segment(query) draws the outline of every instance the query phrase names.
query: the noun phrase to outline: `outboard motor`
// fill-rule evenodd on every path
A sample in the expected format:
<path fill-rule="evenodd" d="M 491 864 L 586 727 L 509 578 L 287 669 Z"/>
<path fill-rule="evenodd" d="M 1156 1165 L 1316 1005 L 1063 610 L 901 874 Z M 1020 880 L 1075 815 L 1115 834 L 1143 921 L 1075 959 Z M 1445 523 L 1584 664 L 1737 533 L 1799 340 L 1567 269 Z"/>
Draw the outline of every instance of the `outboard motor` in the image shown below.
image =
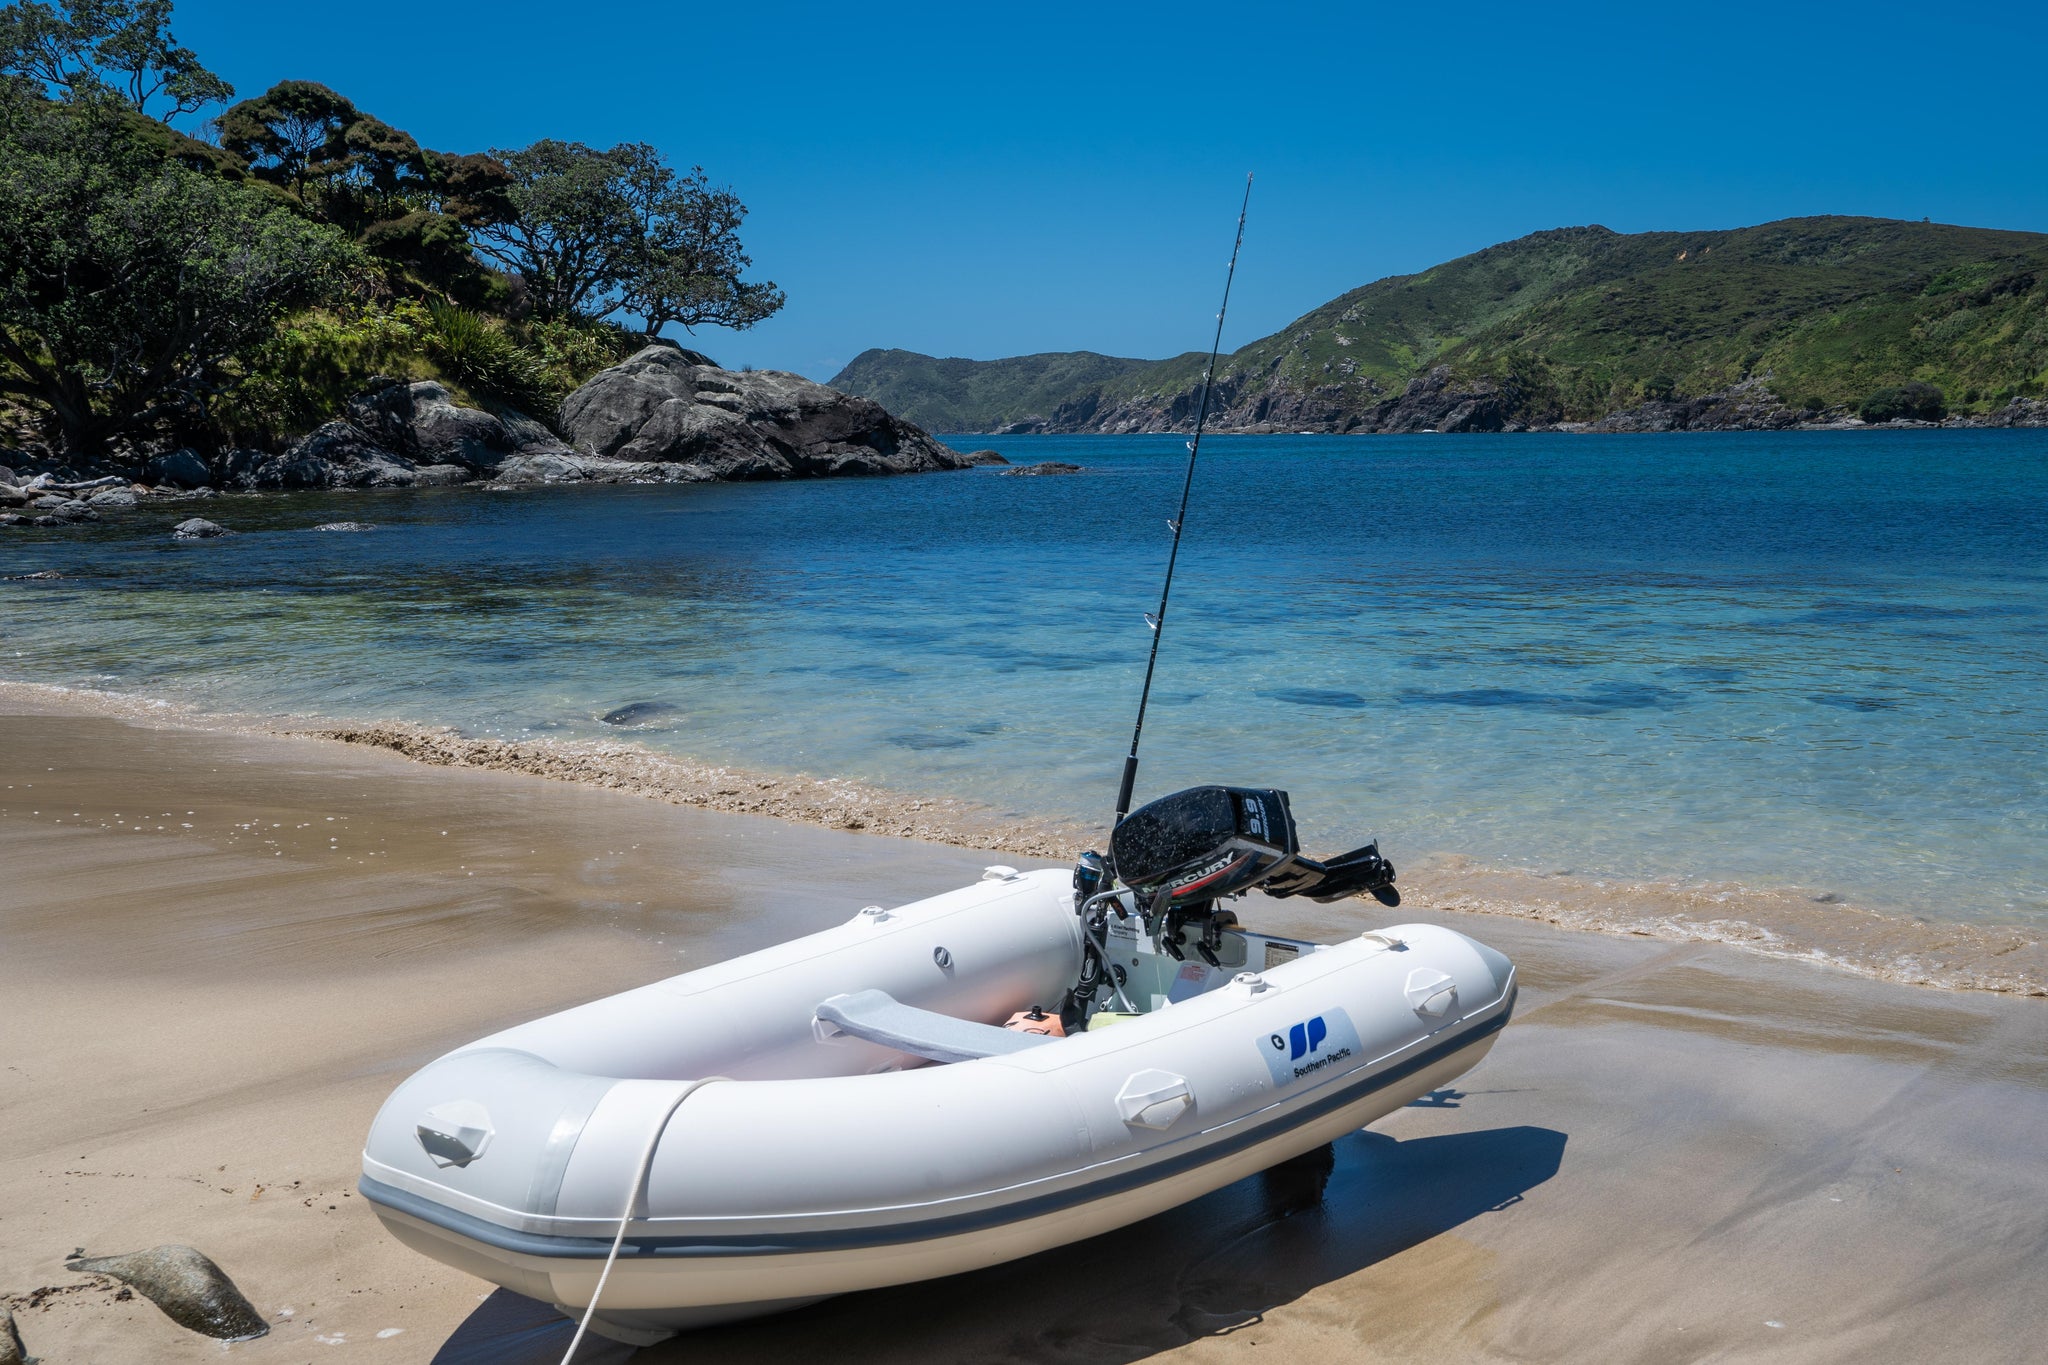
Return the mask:
<path fill-rule="evenodd" d="M 1257 887 L 1276 897 L 1305 895 L 1324 903 L 1365 891 L 1389 906 L 1400 904 L 1393 867 L 1372 843 L 1323 862 L 1301 855 L 1287 794 L 1278 790 L 1209 786 L 1188 789 L 1156 800 L 1125 817 L 1112 834 L 1111 865 L 1116 878 L 1139 893 L 1155 909 L 1187 908 Z"/>
<path fill-rule="evenodd" d="M 1388 906 L 1399 904 L 1394 868 L 1372 843 L 1324 862 L 1301 855 L 1287 792 L 1278 790 L 1206 786 L 1187 789 L 1151 802 L 1124 818 L 1113 831 L 1109 859 L 1092 852 L 1081 855 L 1075 874 L 1076 910 L 1085 918 L 1090 945 L 1080 983 L 1070 997 L 1069 1010 L 1082 1008 L 1105 978 L 1120 987 L 1123 973 L 1100 949 L 1110 912 L 1125 920 L 1135 911 L 1166 955 L 1184 960 L 1184 930 L 1192 923 L 1201 927 L 1191 947 L 1214 968 L 1224 932 L 1237 918 L 1218 901 L 1258 887 L 1277 897 L 1305 895 L 1324 903 L 1366 891 Z"/>

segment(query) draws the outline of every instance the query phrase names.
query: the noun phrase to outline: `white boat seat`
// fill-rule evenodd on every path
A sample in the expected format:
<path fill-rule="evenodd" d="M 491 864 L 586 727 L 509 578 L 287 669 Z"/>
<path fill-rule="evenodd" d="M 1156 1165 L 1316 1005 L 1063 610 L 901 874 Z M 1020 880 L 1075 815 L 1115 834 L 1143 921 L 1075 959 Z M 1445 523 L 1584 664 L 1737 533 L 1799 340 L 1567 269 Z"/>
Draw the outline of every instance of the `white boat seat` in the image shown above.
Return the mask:
<path fill-rule="evenodd" d="M 829 997 L 816 1008 L 815 1018 L 834 1032 L 940 1062 L 954 1062 L 1014 1053 L 1054 1040 L 1047 1035 L 1021 1032 L 961 1019 L 901 1003 L 884 991 L 868 989 Z"/>

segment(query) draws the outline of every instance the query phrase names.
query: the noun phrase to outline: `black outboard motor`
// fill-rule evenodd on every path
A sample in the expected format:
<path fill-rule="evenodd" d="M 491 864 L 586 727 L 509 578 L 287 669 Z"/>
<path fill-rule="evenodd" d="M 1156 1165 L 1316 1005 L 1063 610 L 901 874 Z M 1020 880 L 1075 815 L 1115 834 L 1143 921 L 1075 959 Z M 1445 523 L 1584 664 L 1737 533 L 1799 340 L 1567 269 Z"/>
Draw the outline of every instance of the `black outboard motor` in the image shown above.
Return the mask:
<path fill-rule="evenodd" d="M 1207 786 L 1187 789 L 1148 803 L 1119 822 L 1111 838 L 1111 862 L 1116 876 L 1156 910 L 1186 908 L 1251 888 L 1279 871 L 1298 856 L 1297 836 L 1286 794 L 1280 791 Z"/>
<path fill-rule="evenodd" d="M 1324 903 L 1365 891 L 1389 906 L 1400 904 L 1393 867 L 1372 843 L 1323 862 L 1301 855 L 1287 794 L 1277 790 L 1210 786 L 1187 789 L 1153 801 L 1127 816 L 1113 831 L 1110 862 L 1115 876 L 1156 910 L 1190 910 L 1205 902 L 1261 886 L 1275 897 L 1305 895 Z"/>

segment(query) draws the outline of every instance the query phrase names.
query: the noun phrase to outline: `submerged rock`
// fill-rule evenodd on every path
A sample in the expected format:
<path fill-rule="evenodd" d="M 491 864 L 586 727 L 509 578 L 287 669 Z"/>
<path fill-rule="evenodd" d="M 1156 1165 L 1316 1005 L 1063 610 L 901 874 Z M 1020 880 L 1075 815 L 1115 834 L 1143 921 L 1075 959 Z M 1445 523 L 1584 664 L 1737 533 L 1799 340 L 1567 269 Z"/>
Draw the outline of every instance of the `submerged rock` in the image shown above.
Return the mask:
<path fill-rule="evenodd" d="M 148 1298 L 179 1326 L 222 1341 L 244 1341 L 265 1335 L 271 1328 L 228 1276 L 209 1258 L 190 1246 L 166 1245 L 139 1252 L 90 1259 L 77 1252 L 66 1261 L 66 1269 L 75 1273 L 104 1275 L 124 1282 Z"/>
<path fill-rule="evenodd" d="M 1081 473 L 1084 467 L 1072 463 L 1057 461 L 1045 461 L 1033 465 L 1021 466 L 1000 471 L 1000 477 L 1063 475 Z"/>
<path fill-rule="evenodd" d="M 680 716 L 682 708 L 670 703 L 655 701 L 631 703 L 606 713 L 599 718 L 602 723 L 622 727 L 643 725 Z"/>
<path fill-rule="evenodd" d="M 318 525 L 310 529 L 320 532 L 370 532 L 376 529 L 375 524 L 351 521 L 343 521 Z"/>
<path fill-rule="evenodd" d="M 227 536 L 235 533 L 220 525 L 202 518 L 191 518 L 178 524 L 172 531 L 172 537 L 179 539 L 203 539 Z"/>

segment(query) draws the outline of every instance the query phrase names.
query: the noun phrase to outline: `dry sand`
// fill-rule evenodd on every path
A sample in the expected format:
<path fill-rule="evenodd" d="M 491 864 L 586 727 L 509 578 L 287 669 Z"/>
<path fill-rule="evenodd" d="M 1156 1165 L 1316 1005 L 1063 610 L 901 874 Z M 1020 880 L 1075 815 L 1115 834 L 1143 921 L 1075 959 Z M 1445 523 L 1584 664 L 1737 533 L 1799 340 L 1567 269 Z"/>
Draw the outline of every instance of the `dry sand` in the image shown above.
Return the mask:
<path fill-rule="evenodd" d="M 63 1255 L 189 1242 L 219 1261 L 276 1327 L 267 1338 L 224 1350 L 240 1360 L 554 1361 L 567 1341 L 566 1323 L 406 1251 L 384 1235 L 354 1189 L 361 1137 L 384 1094 L 426 1059 L 493 1028 L 830 924 L 868 901 L 899 902 L 969 879 L 993 857 L 958 848 L 689 808 L 517 773 L 425 766 L 374 747 L 132 724 L 10 694 L 0 709 L 0 1267 L 29 1350 L 51 1362 L 212 1361 L 225 1349 L 61 1269 Z M 1405 918 L 1448 921 L 1515 956 L 1524 986 L 1521 1015 L 1465 1083 L 1309 1158 L 1090 1243 L 935 1284 L 859 1295 L 638 1353 L 635 1362 L 1319 1360 L 2029 1360 L 2048 1336 L 2048 1000 L 1914 987 L 1708 943 L 1577 932 L 1537 922 L 1605 913 L 1555 888 L 1552 908 L 1524 904 L 1526 889 L 1448 866 L 1405 871 L 1412 906 L 1250 906 L 1246 919 L 1327 937 Z M 1424 909 L 1450 901 L 1509 915 Z"/>

